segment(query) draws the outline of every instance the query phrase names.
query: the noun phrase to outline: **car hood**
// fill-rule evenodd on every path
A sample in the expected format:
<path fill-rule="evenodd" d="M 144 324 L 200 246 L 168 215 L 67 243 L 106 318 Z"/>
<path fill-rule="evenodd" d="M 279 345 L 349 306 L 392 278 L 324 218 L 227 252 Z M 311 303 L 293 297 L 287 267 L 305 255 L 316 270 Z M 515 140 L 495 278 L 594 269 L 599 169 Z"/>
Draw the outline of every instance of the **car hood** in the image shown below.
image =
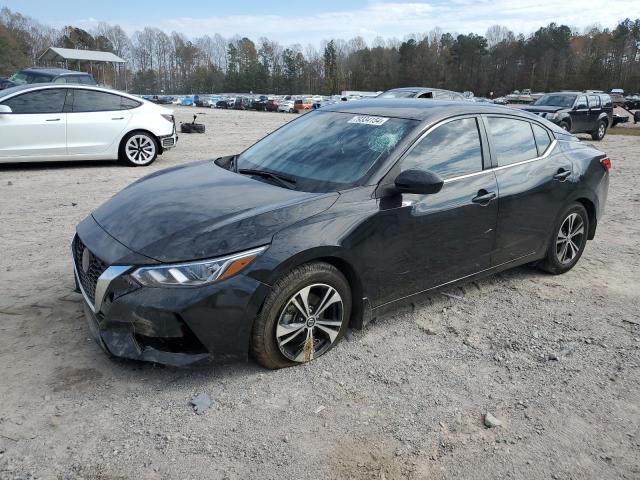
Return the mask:
<path fill-rule="evenodd" d="M 276 232 L 294 223 L 319 213 L 330 207 L 338 197 L 338 193 L 309 193 L 286 189 L 223 169 L 211 161 L 204 161 L 160 171 L 131 184 L 92 213 L 93 218 L 107 233 L 132 251 L 161 262 L 177 262 L 214 257 L 268 244 Z"/>
<path fill-rule="evenodd" d="M 522 107 L 523 110 L 531 112 L 541 112 L 554 113 L 562 110 L 566 110 L 567 108 L 566 107 L 554 106 L 542 106 L 530 105 L 532 106 L 528 106 Z"/>

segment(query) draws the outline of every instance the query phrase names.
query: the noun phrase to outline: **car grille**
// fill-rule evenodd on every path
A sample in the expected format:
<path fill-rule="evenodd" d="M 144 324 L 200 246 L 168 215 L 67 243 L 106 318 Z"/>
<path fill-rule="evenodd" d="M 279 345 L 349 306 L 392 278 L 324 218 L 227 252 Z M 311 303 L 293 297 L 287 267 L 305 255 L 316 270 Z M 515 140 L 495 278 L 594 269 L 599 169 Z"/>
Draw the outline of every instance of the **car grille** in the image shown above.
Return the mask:
<path fill-rule="evenodd" d="M 162 146 L 165 147 L 170 147 L 174 146 L 175 142 L 175 139 L 171 137 L 170 138 L 166 138 L 162 139 Z"/>
<path fill-rule="evenodd" d="M 72 248 L 75 266 L 79 281 L 84 292 L 91 302 L 95 303 L 95 292 L 97 281 L 100 276 L 107 268 L 107 264 L 100 259 L 87 249 L 78 236 L 76 235 L 73 242 Z M 83 254 L 86 249 L 89 256 L 89 265 L 87 269 L 83 269 Z"/>

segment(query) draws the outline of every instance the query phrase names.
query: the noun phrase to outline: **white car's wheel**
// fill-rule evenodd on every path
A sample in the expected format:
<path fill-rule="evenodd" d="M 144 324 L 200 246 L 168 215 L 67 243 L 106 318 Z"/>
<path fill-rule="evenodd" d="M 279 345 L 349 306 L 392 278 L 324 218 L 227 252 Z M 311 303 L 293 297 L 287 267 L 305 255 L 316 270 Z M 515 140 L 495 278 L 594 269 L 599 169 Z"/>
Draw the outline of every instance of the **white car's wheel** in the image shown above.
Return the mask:
<path fill-rule="evenodd" d="M 157 158 L 158 152 L 158 147 L 156 139 L 148 133 L 144 132 L 132 132 L 125 137 L 122 142 L 120 152 L 120 159 L 131 166 L 146 166 L 151 164 Z"/>

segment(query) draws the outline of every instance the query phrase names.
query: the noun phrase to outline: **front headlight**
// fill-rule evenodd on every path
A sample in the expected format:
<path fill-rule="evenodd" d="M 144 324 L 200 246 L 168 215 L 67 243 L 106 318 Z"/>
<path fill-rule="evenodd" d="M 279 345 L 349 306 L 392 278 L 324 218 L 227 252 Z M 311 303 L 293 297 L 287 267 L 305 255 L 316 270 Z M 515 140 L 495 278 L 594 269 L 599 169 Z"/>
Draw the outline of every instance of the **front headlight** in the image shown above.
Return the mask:
<path fill-rule="evenodd" d="M 545 118 L 550 120 L 554 120 L 558 118 L 558 113 L 546 113 L 546 114 Z"/>
<path fill-rule="evenodd" d="M 178 264 L 152 266 L 139 268 L 131 274 L 140 284 L 151 287 L 166 286 L 201 286 L 225 279 L 235 274 L 247 266 L 260 254 L 266 250 L 268 246 L 264 246 L 255 249 L 215 259 Z"/>

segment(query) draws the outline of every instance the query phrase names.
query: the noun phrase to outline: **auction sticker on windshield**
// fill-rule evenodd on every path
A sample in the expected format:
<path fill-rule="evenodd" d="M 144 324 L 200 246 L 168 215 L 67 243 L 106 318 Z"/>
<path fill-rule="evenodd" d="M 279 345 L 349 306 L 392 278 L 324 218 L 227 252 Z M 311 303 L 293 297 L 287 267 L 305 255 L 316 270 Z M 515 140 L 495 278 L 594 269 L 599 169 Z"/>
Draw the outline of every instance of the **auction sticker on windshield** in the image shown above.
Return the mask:
<path fill-rule="evenodd" d="M 389 118 L 373 116 L 363 115 L 358 115 L 360 116 L 355 116 L 348 121 L 348 123 L 360 124 L 364 124 L 378 126 L 382 125 L 389 120 Z"/>

